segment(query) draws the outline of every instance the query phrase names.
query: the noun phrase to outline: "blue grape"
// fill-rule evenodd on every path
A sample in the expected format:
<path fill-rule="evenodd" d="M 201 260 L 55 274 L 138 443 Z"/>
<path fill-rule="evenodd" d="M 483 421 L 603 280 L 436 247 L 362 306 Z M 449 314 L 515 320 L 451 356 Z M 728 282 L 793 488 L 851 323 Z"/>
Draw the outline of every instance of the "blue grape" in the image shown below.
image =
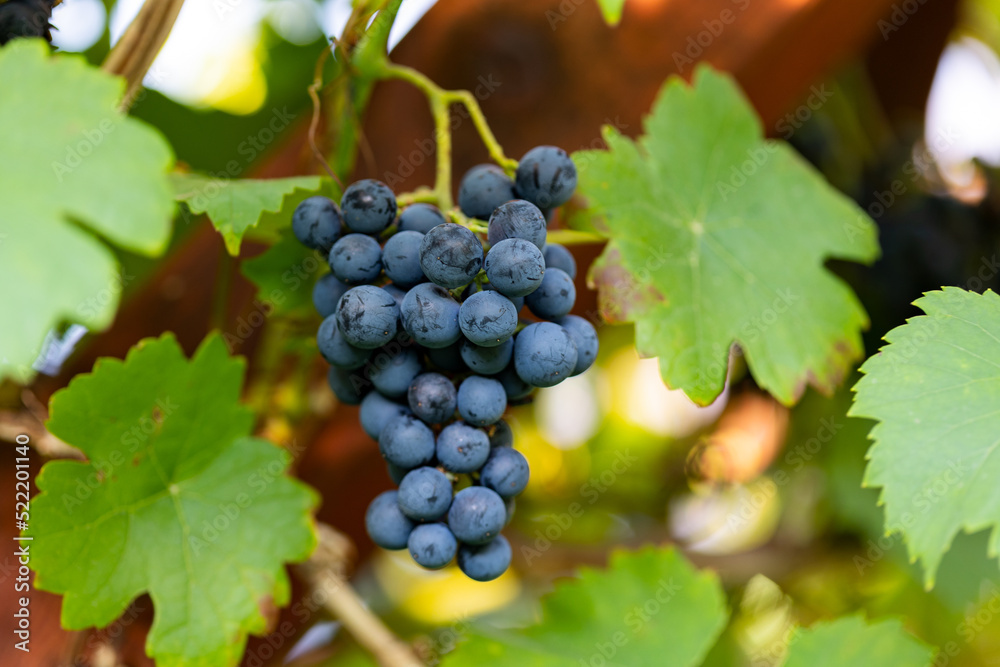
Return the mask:
<path fill-rule="evenodd" d="M 382 270 L 382 251 L 377 241 L 371 237 L 361 234 L 353 233 L 346 235 L 335 243 L 329 254 L 329 263 L 332 271 L 336 278 L 347 284 L 363 284 L 373 282 L 380 274 Z"/>
<path fill-rule="evenodd" d="M 424 203 L 416 203 L 407 207 L 400 213 L 398 231 L 414 231 L 425 234 L 438 225 L 446 222 L 444 215 L 437 207 Z"/>
<path fill-rule="evenodd" d="M 513 433 L 511 428 L 507 422 L 502 419 L 496 423 L 492 434 L 489 437 L 491 448 L 506 447 L 513 447 Z"/>
<path fill-rule="evenodd" d="M 519 401 L 527 397 L 534 391 L 535 387 L 527 383 L 517 374 L 514 363 L 513 362 L 494 376 L 503 386 L 509 402 Z M 515 352 L 516 350 L 516 337 L 515 339 Z"/>
<path fill-rule="evenodd" d="M 536 387 L 548 387 L 556 385 L 567 377 L 571 376 L 576 366 L 578 354 L 575 344 L 567 331 L 558 325 L 550 322 L 532 323 L 524 328 L 515 338 L 514 364 L 517 375 L 525 382 Z"/>
<path fill-rule="evenodd" d="M 340 402 L 349 405 L 358 405 L 370 388 L 370 383 L 361 376 L 358 372 L 340 368 L 334 366 L 329 369 L 327 376 L 328 383 L 331 389 Z"/>
<path fill-rule="evenodd" d="M 577 274 L 577 268 L 575 259 L 572 253 L 566 248 L 560 244 L 548 243 L 543 250 L 546 269 L 553 268 L 557 268 L 566 272 L 571 278 L 575 279 Z"/>
<path fill-rule="evenodd" d="M 465 216 L 487 220 L 495 208 L 506 202 L 516 198 L 514 190 L 514 182 L 498 166 L 490 164 L 480 164 L 467 171 L 460 184 L 458 197 L 459 207 Z"/>
<path fill-rule="evenodd" d="M 480 426 L 492 425 L 501 418 L 507 406 L 507 396 L 503 386 L 498 380 L 477 376 L 470 376 L 460 384 L 457 394 L 457 405 L 459 413 L 465 421 Z"/>
<path fill-rule="evenodd" d="M 325 196 L 313 196 L 300 203 L 296 208 L 292 217 L 292 226 L 293 232 L 299 242 L 309 248 L 319 250 L 326 255 L 340 236 L 341 230 L 341 213 L 334 202 Z"/>
<path fill-rule="evenodd" d="M 471 579 L 481 582 L 486 582 L 497 578 L 507 570 L 512 560 L 512 552 L 509 542 L 501 535 L 490 542 L 481 546 L 472 546 L 464 544 L 459 547 L 457 555 L 457 563 L 461 571 Z"/>
<path fill-rule="evenodd" d="M 492 347 L 484 347 L 478 346 L 468 341 L 462 343 L 461 352 L 462 358 L 467 366 L 474 372 L 480 375 L 494 375 L 504 370 L 509 364 L 512 358 L 514 346 L 514 340 L 510 338 L 499 345 Z"/>
<path fill-rule="evenodd" d="M 377 441 L 382 431 L 386 425 L 397 417 L 410 414 L 410 410 L 405 406 L 387 398 L 377 391 L 373 391 L 368 393 L 360 403 L 359 420 L 364 431 L 372 438 Z"/>
<path fill-rule="evenodd" d="M 464 343 L 460 340 L 452 344 L 443 348 L 427 348 L 425 351 L 428 362 L 434 367 L 443 371 L 456 372 L 463 372 L 467 369 L 461 353 L 461 349 Z"/>
<path fill-rule="evenodd" d="M 532 202 L 541 208 L 553 208 L 561 205 L 570 199 L 577 185 L 577 170 L 570 156 L 562 149 L 552 146 L 538 146 L 527 152 L 519 163 L 515 177 L 515 187 L 519 196 Z"/>
<path fill-rule="evenodd" d="M 427 280 L 420 266 L 420 246 L 424 236 L 421 232 L 409 231 L 403 231 L 395 234 L 386 242 L 382 252 L 382 262 L 386 276 L 396 285 L 405 290 Z"/>
<path fill-rule="evenodd" d="M 396 336 L 400 309 L 390 293 L 381 288 L 369 285 L 353 287 L 343 295 L 338 306 L 336 317 L 341 332 L 348 343 L 362 349 L 373 349 L 386 344 Z"/>
<path fill-rule="evenodd" d="M 445 223 L 434 228 L 424 235 L 420 249 L 420 264 L 424 274 L 437 285 L 449 289 L 453 289 L 467 285 L 478 273 L 482 267 L 483 259 L 482 245 L 478 237 L 468 229 L 453 223 Z"/>
<path fill-rule="evenodd" d="M 596 331 L 592 324 L 584 318 L 574 315 L 568 315 L 554 321 L 567 331 L 574 342 L 578 351 L 577 362 L 572 375 L 579 375 L 593 365 L 599 349 L 599 344 Z"/>
<path fill-rule="evenodd" d="M 386 460 L 402 468 L 413 468 L 427 464 L 433 459 L 435 451 L 434 435 L 428 426 L 412 415 L 407 414 L 398 417 L 388 422 L 380 434 L 378 443 L 380 452 Z"/>
<path fill-rule="evenodd" d="M 495 347 L 509 339 L 515 333 L 518 323 L 518 315 L 513 303 L 497 291 L 485 290 L 474 294 L 465 300 L 460 307 L 459 320 L 461 331 L 470 342 L 483 347 Z"/>
<path fill-rule="evenodd" d="M 561 269 L 551 268 L 546 270 L 540 287 L 526 297 L 525 302 L 530 311 L 541 319 L 553 320 L 564 316 L 569 313 L 575 303 L 576 291 L 573 280 Z"/>
<path fill-rule="evenodd" d="M 325 318 L 336 313 L 338 302 L 345 292 L 352 287 L 340 281 L 331 273 L 323 276 L 318 280 L 314 286 L 312 296 L 314 307 L 321 317 Z"/>
<path fill-rule="evenodd" d="M 495 491 L 478 485 L 460 490 L 455 494 L 448 512 L 447 522 L 455 537 L 460 541 L 467 544 L 483 544 L 495 538 L 503 527 L 506 519 L 506 510 L 503 500 Z"/>
<path fill-rule="evenodd" d="M 487 461 L 482 467 L 480 475 L 480 481 L 482 485 L 495 491 L 502 497 L 512 497 L 521 493 L 527 485 L 529 478 L 529 469 L 528 462 L 522 454 L 511 447 L 499 447 L 491 450 Z"/>
<path fill-rule="evenodd" d="M 490 452 L 489 438 L 484 431 L 460 422 L 454 422 L 443 428 L 437 438 L 436 451 L 437 459 L 444 468 L 455 473 L 470 473 L 476 471 L 486 462 Z"/>
<path fill-rule="evenodd" d="M 446 525 L 439 523 L 418 525 L 410 534 L 408 542 L 408 548 L 411 556 L 416 563 L 427 569 L 441 569 L 455 557 L 458 547 L 458 542 Z"/>
<path fill-rule="evenodd" d="M 538 208 L 530 202 L 521 199 L 517 199 L 506 203 L 495 209 L 489 219 L 487 236 L 490 244 L 494 245 L 502 240 L 512 238 L 519 238 L 529 241 L 540 250 L 544 248 L 546 241 L 546 228 L 547 224 L 544 216 Z"/>
<path fill-rule="evenodd" d="M 410 347 L 384 351 L 373 356 L 369 374 L 369 378 L 377 390 L 384 395 L 391 398 L 397 398 L 405 395 L 411 383 L 423 371 L 423 366 L 421 356 L 414 347 Z"/>
<path fill-rule="evenodd" d="M 403 327 L 414 339 L 419 344 L 429 348 L 442 348 L 451 345 L 460 339 L 461 335 L 459 316 L 460 305 L 445 288 L 429 283 L 423 283 L 411 289 L 407 294 L 400 309 Z"/>
<path fill-rule="evenodd" d="M 399 486 L 398 502 L 403 514 L 414 520 L 421 521 L 431 521 L 439 519 L 445 515 L 452 501 L 452 483 L 445 474 L 435 468 L 429 467 L 419 467 L 406 474 Z"/>
<path fill-rule="evenodd" d="M 336 316 L 332 315 L 323 320 L 317 334 L 317 342 L 320 353 L 328 363 L 341 368 L 351 370 L 362 367 L 371 355 L 371 351 L 355 347 L 346 341 L 339 329 Z"/>
<path fill-rule="evenodd" d="M 411 410 L 421 419 L 430 424 L 445 423 L 453 417 L 457 407 L 457 392 L 451 380 L 441 374 L 432 372 L 418 375 L 408 387 L 408 402 Z"/>
<path fill-rule="evenodd" d="M 383 548 L 391 550 L 399 550 L 407 547 L 409 537 L 416 524 L 401 512 L 398 502 L 398 491 L 386 491 L 375 497 L 366 511 L 365 520 L 366 530 L 373 542 Z"/>
<path fill-rule="evenodd" d="M 486 258 L 484 267 L 491 286 L 498 292 L 509 298 L 525 297 L 533 292 L 542 284 L 545 268 L 542 252 L 532 243 L 523 239 L 512 238 L 503 240 L 492 246 Z"/>
<path fill-rule="evenodd" d="M 483 291 L 492 291 L 497 292 L 496 287 L 488 282 L 481 284 L 477 282 L 471 282 L 461 294 L 461 300 L 466 300 L 473 295 Z M 512 297 L 508 296 L 506 297 L 514 306 L 515 312 L 519 312 L 524 307 L 524 297 Z"/>
<path fill-rule="evenodd" d="M 344 220 L 350 230 L 364 234 L 376 235 L 382 232 L 392 223 L 396 216 L 397 204 L 394 194 L 388 186 L 378 180 L 366 179 L 354 183 L 347 187 L 341 200 L 341 208 Z"/>

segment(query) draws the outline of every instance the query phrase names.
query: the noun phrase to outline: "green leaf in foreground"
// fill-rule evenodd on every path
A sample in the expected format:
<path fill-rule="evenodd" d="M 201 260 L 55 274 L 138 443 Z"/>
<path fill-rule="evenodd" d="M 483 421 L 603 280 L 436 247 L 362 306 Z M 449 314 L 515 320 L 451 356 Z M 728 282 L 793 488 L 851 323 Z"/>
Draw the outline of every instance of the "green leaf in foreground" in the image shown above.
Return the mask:
<path fill-rule="evenodd" d="M 189 362 L 172 336 L 141 341 L 124 360 L 100 359 L 90 374 L 78 376 L 52 399 L 48 430 L 85 453 L 88 462 L 62 460 L 46 463 L 36 481 L 41 492 L 31 502 L 32 567 L 38 573 L 34 583 L 41 589 L 63 594 L 62 623 L 69 630 L 110 624 L 138 596 L 148 591 L 156 610 L 146 649 L 161 667 L 237 665 L 249 632 L 264 633 L 268 608 L 288 603 L 289 582 L 283 563 L 306 559 L 316 542 L 310 513 L 317 500 L 309 488 L 286 476 L 289 454 L 268 442 L 250 437 L 253 414 L 239 402 L 245 363 L 228 355 L 220 337 L 208 338 Z"/>
<path fill-rule="evenodd" d="M 322 181 L 319 176 L 309 176 L 272 179 L 234 179 L 216 178 L 195 174 L 172 174 L 176 200 L 185 202 L 193 214 L 207 214 L 212 224 L 223 236 L 227 249 L 231 255 L 238 255 L 244 235 L 259 224 L 267 213 L 277 213 L 286 208 L 291 208 L 305 197 L 320 189 Z M 297 191 L 303 191 L 296 201 L 286 202 L 286 196 L 290 200 L 297 195 Z M 290 219 L 290 214 L 283 219 L 286 225 Z"/>
<path fill-rule="evenodd" d="M 1000 297 L 989 291 L 981 295 L 948 286 L 941 291 L 930 292 L 914 303 L 926 313 L 889 332 L 884 339 L 889 343 L 864 363 L 850 414 L 879 421 L 871 430 L 865 485 L 882 487 L 881 500 L 885 507 L 887 532 L 903 532 L 911 558 L 922 561 L 927 585 L 932 587 L 939 561 L 960 529 L 972 532 L 991 527 L 990 556 L 1000 551 L 1000 536 L 997 529 L 1000 510 L 1000 386 Z"/>
<path fill-rule="evenodd" d="M 861 616 L 851 616 L 824 623 L 818 623 L 807 629 L 799 629 L 791 640 L 788 656 L 783 667 L 882 667 L 890 665 L 894 667 L 928 667 L 935 651 L 907 634 L 898 620 L 887 620 L 868 625 Z"/>
<path fill-rule="evenodd" d="M 489 665 L 493 667 L 577 667 L 581 664 L 630 665 L 668 665 L 678 667 L 699 664 L 726 625 L 727 613 L 722 589 L 715 574 L 697 571 L 673 549 L 658 549 L 650 547 L 636 552 L 619 552 L 613 555 L 607 570 L 582 569 L 577 580 L 561 582 L 542 603 L 542 619 L 540 623 L 520 631 L 507 633 L 494 632 L 474 635 L 445 659 L 444 666 L 455 667 Z"/>
<path fill-rule="evenodd" d="M 117 111 L 125 83 L 86 63 L 81 56 L 53 55 L 42 40 L 13 40 L 0 51 L 0 125 L 6 129 L 0 142 L 0 276 L 0 312 L 5 313 L 0 335 L 0 379 L 8 376 L 25 383 L 33 376 L 31 366 L 49 329 L 69 320 L 98 331 L 110 325 L 123 287 L 118 264 L 109 245 L 150 256 L 161 254 L 168 244 L 174 207 L 167 176 L 174 159 L 170 147 L 156 130 Z"/>
<path fill-rule="evenodd" d="M 757 383 L 786 405 L 795 402 L 808 383 L 827 392 L 836 386 L 862 352 L 860 333 L 869 320 L 851 289 L 823 266 L 830 257 L 871 263 L 879 254 L 874 224 L 855 204 L 828 185 L 819 174 L 783 142 L 764 140 L 760 123 L 733 80 L 704 66 L 697 68 L 693 87 L 674 77 L 664 87 L 644 123 L 645 135 L 635 142 L 606 127 L 604 136 L 610 150 L 576 152 L 581 188 L 595 215 L 603 218 L 610 241 L 590 274 L 601 290 L 602 309 L 609 318 L 636 322 L 636 345 L 643 354 L 658 357 L 664 382 L 685 392 L 700 405 L 713 401 L 724 388 L 731 343 L 739 343 Z"/>

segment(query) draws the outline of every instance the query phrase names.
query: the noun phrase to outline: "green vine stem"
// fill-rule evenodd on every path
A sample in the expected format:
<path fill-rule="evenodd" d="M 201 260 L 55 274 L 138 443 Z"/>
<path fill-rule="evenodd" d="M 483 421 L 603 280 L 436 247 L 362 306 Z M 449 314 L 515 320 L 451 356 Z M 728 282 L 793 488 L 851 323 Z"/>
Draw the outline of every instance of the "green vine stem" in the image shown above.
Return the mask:
<path fill-rule="evenodd" d="M 491 158 L 509 175 L 513 175 L 518 161 L 508 158 L 491 130 L 475 96 L 465 90 L 445 90 L 419 71 L 405 66 L 394 64 L 386 59 L 375 73 L 380 78 L 406 81 L 420 90 L 428 99 L 434 121 L 437 153 L 435 182 L 432 192 L 439 207 L 445 211 L 451 211 L 454 205 L 451 193 L 451 163 L 452 141 L 450 122 L 450 109 L 452 104 L 460 104 L 465 107 Z"/>
<path fill-rule="evenodd" d="M 555 229 L 547 231 L 546 240 L 548 242 L 563 245 L 576 245 L 608 242 L 608 238 L 597 233 L 593 232 L 569 229 Z"/>

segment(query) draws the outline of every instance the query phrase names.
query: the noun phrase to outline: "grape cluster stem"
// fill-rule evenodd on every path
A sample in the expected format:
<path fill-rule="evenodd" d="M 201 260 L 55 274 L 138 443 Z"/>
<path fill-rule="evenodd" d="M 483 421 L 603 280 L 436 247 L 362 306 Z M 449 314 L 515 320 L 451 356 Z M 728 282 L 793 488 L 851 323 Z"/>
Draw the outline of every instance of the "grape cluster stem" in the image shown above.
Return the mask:
<path fill-rule="evenodd" d="M 386 58 L 378 72 L 379 78 L 406 81 L 420 90 L 428 99 L 434 121 L 437 152 L 435 184 L 432 191 L 415 191 L 411 196 L 417 195 L 425 197 L 432 193 L 433 200 L 421 199 L 435 204 L 444 211 L 451 211 L 454 207 L 451 192 L 451 160 L 452 140 L 450 124 L 450 109 L 452 104 L 459 104 L 465 107 L 492 160 L 502 168 L 509 176 L 513 176 L 517 167 L 517 161 L 507 157 L 490 128 L 475 96 L 467 90 L 446 90 L 439 86 L 421 72 L 409 67 L 392 63 Z"/>

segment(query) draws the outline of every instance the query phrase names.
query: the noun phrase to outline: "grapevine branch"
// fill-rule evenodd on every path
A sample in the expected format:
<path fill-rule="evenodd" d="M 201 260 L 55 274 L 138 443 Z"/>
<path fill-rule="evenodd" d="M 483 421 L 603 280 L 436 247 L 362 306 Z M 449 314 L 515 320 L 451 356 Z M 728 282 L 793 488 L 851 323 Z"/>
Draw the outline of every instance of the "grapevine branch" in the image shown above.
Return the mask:
<path fill-rule="evenodd" d="M 517 161 L 507 157 L 491 129 L 475 96 L 469 90 L 447 90 L 440 87 L 424 74 L 412 68 L 392 63 L 386 58 L 375 74 L 382 79 L 396 79 L 408 82 L 418 89 L 428 98 L 435 127 L 436 153 L 436 171 L 434 189 L 422 188 L 397 196 L 397 203 L 402 207 L 416 202 L 435 203 L 454 222 L 462 225 L 477 233 L 486 233 L 487 227 L 481 223 L 467 218 L 455 208 L 451 193 L 452 183 L 451 156 L 452 150 L 452 137 L 450 119 L 450 109 L 453 104 L 459 104 L 466 108 L 476 130 L 488 151 L 490 158 L 512 178 L 517 168 Z M 595 233 L 571 230 L 553 230 L 549 235 L 549 241 L 567 244 L 602 242 L 607 239 Z"/>
<path fill-rule="evenodd" d="M 166 40 L 181 10 L 184 0 L 146 0 L 138 14 L 109 53 L 102 66 L 105 71 L 125 77 L 126 83 L 126 92 L 120 104 L 120 110 L 125 113 L 134 101 L 143 79 Z"/>
<path fill-rule="evenodd" d="M 395 636 L 376 615 L 371 612 L 346 580 L 345 571 L 352 547 L 348 539 L 331 527 L 324 524 L 317 524 L 319 544 L 311 559 L 299 567 L 326 609 L 341 621 L 354 638 L 384 667 L 424 667 L 422 663 L 407 644 Z"/>
<path fill-rule="evenodd" d="M 429 201 L 433 199 L 443 211 L 449 211 L 454 207 L 451 193 L 451 160 L 452 140 L 450 124 L 450 109 L 452 104 L 460 104 L 465 107 L 491 158 L 511 176 L 517 168 L 517 162 L 505 156 L 502 148 L 489 126 L 475 96 L 465 90 L 445 90 L 417 70 L 385 61 L 378 72 L 379 78 L 404 80 L 417 88 L 428 98 L 434 122 L 437 153 L 435 184 L 432 191 L 418 191 L 413 194 L 422 198 L 409 200 Z"/>

